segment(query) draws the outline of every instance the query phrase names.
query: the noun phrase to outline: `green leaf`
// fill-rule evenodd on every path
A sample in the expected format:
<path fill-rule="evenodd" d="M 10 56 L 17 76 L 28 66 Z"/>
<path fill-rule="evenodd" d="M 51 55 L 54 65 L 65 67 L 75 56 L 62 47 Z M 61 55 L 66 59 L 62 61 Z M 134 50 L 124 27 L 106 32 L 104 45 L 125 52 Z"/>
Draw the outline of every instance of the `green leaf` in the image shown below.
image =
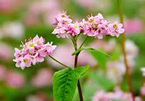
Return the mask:
<path fill-rule="evenodd" d="M 84 47 L 80 49 L 79 49 L 71 54 L 74 55 L 78 54 L 83 50 L 87 50 L 91 53 L 94 58 L 98 63 L 101 68 L 101 70 L 105 71 L 106 69 L 106 67 L 107 57 L 111 57 L 111 56 L 103 51 L 99 50 L 89 47 Z"/>
<path fill-rule="evenodd" d="M 106 55 L 101 53 L 97 51 L 92 51 L 89 53 L 91 53 L 93 57 L 97 62 L 100 67 L 100 68 L 102 71 L 106 71 L 106 70 L 107 56 Z"/>
<path fill-rule="evenodd" d="M 98 74 L 94 72 L 91 73 L 91 77 L 98 85 L 98 86 L 106 91 L 109 91 L 113 90 L 115 86 L 115 82 L 114 82 L 105 76 L 101 74 Z"/>
<path fill-rule="evenodd" d="M 73 70 L 69 69 L 64 69 L 57 72 L 56 71 L 53 77 L 53 89 L 55 101 L 72 101 L 74 96 L 74 95 L 77 85 L 78 80 L 80 77 L 82 75 L 87 71 L 89 67 L 87 66 L 83 66 L 85 67 L 74 68 Z"/>

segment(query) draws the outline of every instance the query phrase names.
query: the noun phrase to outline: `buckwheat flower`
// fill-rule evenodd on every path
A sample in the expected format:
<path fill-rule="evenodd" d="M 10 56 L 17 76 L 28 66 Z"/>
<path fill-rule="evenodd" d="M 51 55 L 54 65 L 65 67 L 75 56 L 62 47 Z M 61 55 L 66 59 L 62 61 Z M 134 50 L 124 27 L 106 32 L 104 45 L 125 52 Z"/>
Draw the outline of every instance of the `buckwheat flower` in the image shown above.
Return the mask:
<path fill-rule="evenodd" d="M 71 20 L 67 14 L 66 16 L 66 12 L 62 12 L 64 13 L 59 13 L 55 18 L 55 22 L 53 23 L 54 25 L 63 26 L 71 23 L 72 22 L 72 18 Z"/>
<path fill-rule="evenodd" d="M 55 28 L 53 32 L 51 33 L 54 34 L 59 38 L 61 37 L 62 38 L 68 38 L 69 36 L 70 35 L 66 32 L 67 28 L 66 27 L 62 27 L 58 28 L 59 27 Z"/>
<path fill-rule="evenodd" d="M 80 24 L 77 22 L 70 24 L 67 30 L 67 33 L 73 36 L 80 34 Z"/>
<path fill-rule="evenodd" d="M 85 19 L 82 19 L 81 23 L 80 21 L 80 31 L 83 32 L 87 29 L 85 28 L 88 27 L 88 24 L 86 20 Z M 84 34 L 85 34 L 85 33 L 84 32 Z"/>
<path fill-rule="evenodd" d="M 31 65 L 31 58 L 29 54 L 26 55 L 23 57 L 24 56 L 14 59 L 14 62 L 16 62 L 16 67 L 21 67 L 22 70 L 26 68 L 24 67 L 30 67 Z"/>
<path fill-rule="evenodd" d="M 25 69 L 25 67 L 30 67 L 32 63 L 34 66 L 36 63 L 43 62 L 45 57 L 46 57 L 52 54 L 54 50 L 57 47 L 54 45 L 51 44 L 53 43 L 49 43 L 49 42 L 45 44 L 44 42 L 46 41 L 41 37 L 40 38 L 37 34 L 34 38 L 25 43 L 26 44 L 21 45 L 22 47 L 22 49 L 19 49 L 15 48 L 15 54 L 14 52 L 15 59 L 12 61 L 16 62 L 16 67 L 20 67 L 21 69 Z"/>
<path fill-rule="evenodd" d="M 108 33 L 107 32 L 107 26 L 108 22 L 102 18 L 104 17 L 99 13 L 98 15 L 94 16 L 92 16 L 88 17 L 87 23 L 84 19 L 82 23 L 81 23 L 84 33 L 84 35 L 93 36 L 94 36 L 99 39 L 102 39 L 104 34 Z"/>
<path fill-rule="evenodd" d="M 120 37 L 118 36 L 125 31 L 123 27 L 123 24 L 116 22 L 112 23 L 111 22 L 108 26 L 108 33 L 112 36 Z"/>

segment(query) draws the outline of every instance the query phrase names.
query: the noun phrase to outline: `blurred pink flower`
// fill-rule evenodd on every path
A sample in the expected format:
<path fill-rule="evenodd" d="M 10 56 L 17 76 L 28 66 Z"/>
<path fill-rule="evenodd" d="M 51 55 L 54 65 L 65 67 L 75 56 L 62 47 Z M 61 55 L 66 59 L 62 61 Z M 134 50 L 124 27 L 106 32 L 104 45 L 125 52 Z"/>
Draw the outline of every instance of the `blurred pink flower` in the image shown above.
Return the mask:
<path fill-rule="evenodd" d="M 137 56 L 139 52 L 139 49 L 134 42 L 130 40 L 126 40 L 126 43 L 125 44 L 127 57 L 129 68 L 130 66 L 130 70 L 131 72 L 135 64 L 135 59 Z M 122 62 L 123 64 L 124 59 L 123 61 L 123 56 L 120 57 L 120 62 Z"/>
<path fill-rule="evenodd" d="M 31 82 L 33 86 L 38 87 L 48 86 L 52 85 L 52 79 L 53 71 L 47 68 L 42 68 L 44 69 L 39 70 L 36 75 L 32 78 Z"/>
<path fill-rule="evenodd" d="M 30 26 L 35 25 L 41 22 L 42 21 L 43 21 L 47 24 L 50 24 L 54 22 L 54 18 L 56 14 L 57 15 L 60 10 L 59 2 L 56 0 L 43 0 L 39 1 L 36 1 L 32 2 L 28 8 L 28 10 L 24 17 L 24 19 L 27 25 Z"/>
<path fill-rule="evenodd" d="M 119 87 L 116 87 L 114 91 L 115 92 L 109 92 L 101 91 L 97 91 L 97 92 L 93 98 L 92 101 L 110 101 L 114 99 L 116 99 L 126 101 L 133 101 L 130 93 L 126 93 L 122 91 L 121 90 Z"/>
<path fill-rule="evenodd" d="M 12 57 L 12 50 L 11 52 L 12 48 L 10 46 L 4 43 L 0 43 L 0 48 L 1 46 L 0 53 L 0 58 L 4 60 L 10 60 Z"/>
<path fill-rule="evenodd" d="M 117 83 L 120 83 L 122 80 L 122 76 L 124 75 L 125 71 L 125 67 L 123 63 L 116 61 L 117 62 L 114 61 L 112 62 L 108 62 L 107 65 L 107 77 L 111 79 Z"/>
<path fill-rule="evenodd" d="M 0 11 L 4 12 L 4 13 L 13 11 L 14 10 L 18 8 L 20 7 L 18 7 L 21 3 L 22 5 L 22 0 L 0 0 Z"/>
<path fill-rule="evenodd" d="M 0 65 L 0 81 L 5 79 L 6 73 L 6 68 L 4 66 Z"/>
<path fill-rule="evenodd" d="M 127 57 L 130 58 L 135 58 L 138 54 L 139 53 L 139 49 L 133 41 L 129 40 L 127 40 L 125 45 L 126 49 Z"/>
<path fill-rule="evenodd" d="M 143 30 L 143 26 L 141 21 L 138 19 L 129 19 L 125 24 L 125 30 L 127 34 L 131 34 L 141 32 Z"/>
<path fill-rule="evenodd" d="M 18 88 L 22 87 L 25 81 L 25 80 L 23 76 L 23 75 L 20 74 L 13 71 L 8 71 L 6 74 L 6 84 L 11 87 Z"/>

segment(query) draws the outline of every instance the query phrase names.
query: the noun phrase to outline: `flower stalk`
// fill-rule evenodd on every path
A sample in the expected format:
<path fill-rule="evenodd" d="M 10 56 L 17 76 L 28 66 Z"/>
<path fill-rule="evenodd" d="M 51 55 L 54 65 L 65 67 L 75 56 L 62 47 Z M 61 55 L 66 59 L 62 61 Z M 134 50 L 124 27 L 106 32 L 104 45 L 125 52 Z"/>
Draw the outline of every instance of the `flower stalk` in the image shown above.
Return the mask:
<path fill-rule="evenodd" d="M 126 70 L 126 77 L 129 88 L 129 90 L 131 94 L 133 101 L 135 101 L 135 99 L 132 85 L 130 75 L 128 63 L 127 58 L 125 46 L 125 42 L 126 38 L 125 35 L 125 31 L 122 35 L 122 48 L 124 60 L 124 62 Z M 122 9 L 122 5 L 120 4 L 122 4 L 122 0 L 117 0 L 118 6 L 118 12 L 120 20 L 120 21 L 123 25 L 124 22 Z"/>
<path fill-rule="evenodd" d="M 80 101 L 84 101 L 83 98 L 83 96 L 80 82 L 78 79 L 78 84 L 77 84 L 79 95 Z M 78 60 L 79 53 L 75 55 L 74 66 L 74 68 L 77 68 Z M 75 51 L 77 51 L 77 41 L 76 39 L 74 43 L 73 43 Z"/>
<path fill-rule="evenodd" d="M 49 55 L 50 58 L 54 60 L 54 61 L 67 68 L 72 69 L 71 67 L 67 66 L 59 61 L 53 57 L 54 56 Z"/>

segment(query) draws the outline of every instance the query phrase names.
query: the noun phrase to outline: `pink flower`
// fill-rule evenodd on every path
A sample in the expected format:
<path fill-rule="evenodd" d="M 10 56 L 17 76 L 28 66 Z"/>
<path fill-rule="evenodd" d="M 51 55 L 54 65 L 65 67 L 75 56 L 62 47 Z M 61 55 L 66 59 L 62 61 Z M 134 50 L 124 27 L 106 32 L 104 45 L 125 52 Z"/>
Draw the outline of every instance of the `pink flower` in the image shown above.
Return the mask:
<path fill-rule="evenodd" d="M 115 23 L 110 23 L 108 26 L 108 33 L 112 36 L 120 37 L 118 36 L 125 31 L 122 24 L 117 22 L 113 22 Z"/>
<path fill-rule="evenodd" d="M 67 33 L 73 36 L 80 34 L 80 24 L 77 22 L 70 24 L 67 30 Z"/>
<path fill-rule="evenodd" d="M 26 68 L 24 67 L 30 67 L 31 65 L 31 58 L 29 54 L 25 55 L 24 57 L 20 57 L 14 60 L 15 63 L 16 61 L 16 67 L 21 67 L 22 70 Z"/>
<path fill-rule="evenodd" d="M 18 88 L 22 87 L 25 81 L 24 77 L 22 77 L 24 76 L 20 74 L 13 71 L 8 71 L 6 77 L 6 84 L 11 87 Z"/>
<path fill-rule="evenodd" d="M 61 37 L 64 38 L 68 38 L 69 36 L 70 35 L 66 32 L 67 28 L 66 27 L 62 27 L 58 28 L 59 27 L 55 28 L 53 32 L 51 33 L 54 34 L 59 38 Z"/>
<path fill-rule="evenodd" d="M 41 37 L 40 38 L 37 34 L 34 38 L 22 45 L 22 49 L 20 50 L 16 48 L 15 49 L 15 54 L 14 52 L 15 59 L 12 61 L 16 62 L 16 67 L 20 67 L 21 69 L 25 69 L 25 67 L 30 67 L 32 62 L 33 66 L 34 65 L 38 62 L 42 62 L 44 61 L 44 57 L 51 55 L 56 47 L 55 45 L 52 45 L 52 43 L 46 43 L 48 44 L 43 43 L 46 41 Z"/>
<path fill-rule="evenodd" d="M 102 39 L 103 37 L 103 35 L 108 35 L 109 33 L 108 32 L 108 28 L 109 22 L 106 21 L 106 19 L 105 21 L 103 17 L 99 12 L 99 14 L 95 16 L 91 16 L 87 18 L 89 19 L 86 21 L 85 22 L 84 18 L 80 24 L 82 32 L 83 30 L 84 35 L 93 36 L 94 36 L 99 39 Z"/>
<path fill-rule="evenodd" d="M 84 33 L 84 35 L 93 36 L 98 37 L 96 38 L 102 39 L 103 38 L 103 34 L 106 34 L 107 30 L 106 28 L 108 23 L 106 20 L 103 20 L 103 16 L 99 13 L 98 15 L 94 16 L 92 16 L 88 17 L 88 21 L 86 22 L 87 21 L 83 20 L 84 25 L 82 26 Z"/>
<path fill-rule="evenodd" d="M 138 33 L 136 32 L 141 32 L 143 28 L 143 26 L 140 20 L 136 19 L 129 19 L 125 24 L 125 29 L 127 34 Z"/>
<path fill-rule="evenodd" d="M 31 81 L 32 85 L 34 85 L 36 87 L 40 87 L 53 85 L 52 84 L 52 77 L 53 73 L 52 70 L 46 69 L 48 68 L 44 68 L 40 70 L 39 70 L 37 74 L 32 78 L 32 83 Z"/>
<path fill-rule="evenodd" d="M 74 36 L 80 34 L 81 32 L 85 35 L 89 36 L 93 36 L 99 39 L 102 39 L 103 37 L 103 35 L 107 35 L 116 36 L 118 37 L 120 34 L 124 32 L 124 28 L 121 28 L 124 26 L 121 24 L 116 22 L 112 23 L 107 22 L 109 21 L 104 20 L 103 16 L 99 13 L 98 15 L 94 16 L 92 16 L 88 17 L 87 22 L 84 18 L 81 23 L 80 21 L 78 24 L 78 22 L 74 23 L 72 21 L 66 13 L 65 12 L 63 13 L 58 14 L 55 18 L 56 21 L 55 21 L 54 25 L 56 25 L 56 27 L 52 33 L 53 34 L 55 34 L 58 38 L 62 37 L 63 38 L 67 37 L 68 39 L 69 35 L 70 35 Z"/>
<path fill-rule="evenodd" d="M 64 13 L 59 13 L 55 18 L 55 22 L 52 24 L 56 25 L 60 26 L 58 27 L 67 26 L 69 24 L 71 24 L 72 20 L 70 19 L 68 15 L 66 15 L 66 12 L 62 12 Z"/>

